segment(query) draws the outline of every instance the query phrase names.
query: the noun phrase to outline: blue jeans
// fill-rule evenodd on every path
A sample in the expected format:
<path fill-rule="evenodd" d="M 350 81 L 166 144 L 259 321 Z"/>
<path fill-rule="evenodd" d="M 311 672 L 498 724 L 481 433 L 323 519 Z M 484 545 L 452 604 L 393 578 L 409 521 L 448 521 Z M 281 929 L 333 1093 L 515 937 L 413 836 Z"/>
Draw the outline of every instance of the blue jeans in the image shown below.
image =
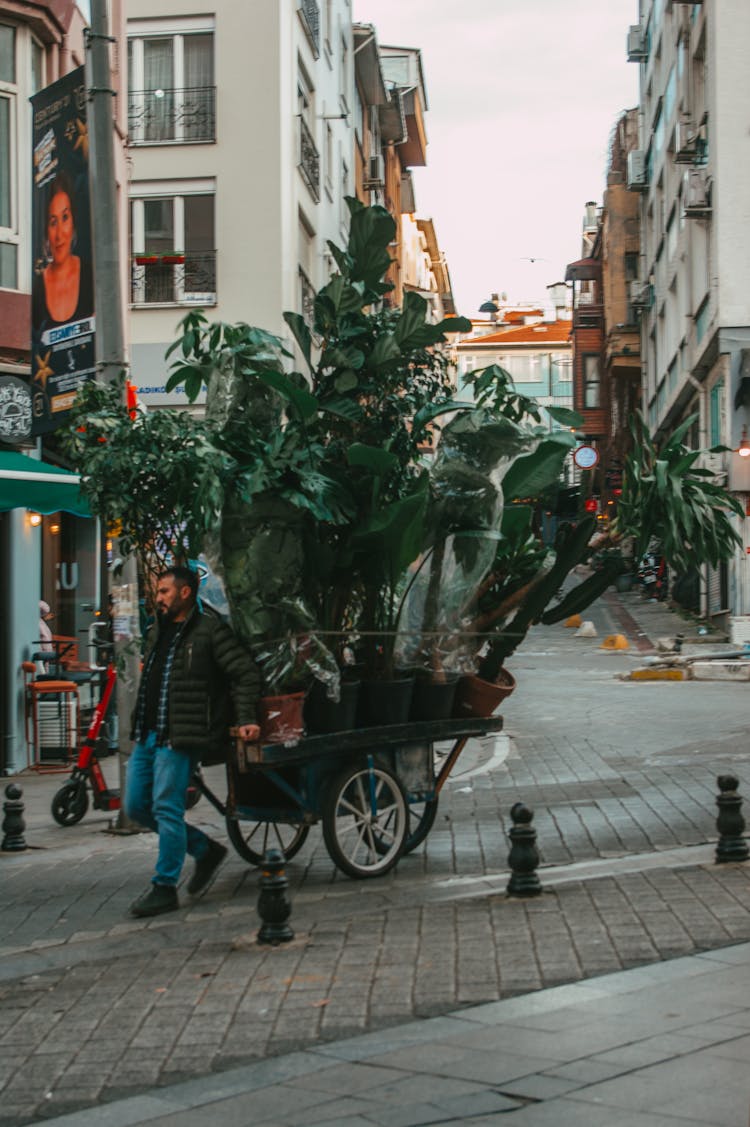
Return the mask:
<path fill-rule="evenodd" d="M 168 745 L 156 745 L 156 732 L 150 731 L 142 741 L 137 742 L 128 762 L 124 806 L 126 814 L 140 825 L 157 832 L 159 841 L 158 854 L 153 884 L 176 886 L 184 863 L 186 853 L 197 859 L 205 855 L 209 845 L 209 838 L 201 831 L 184 821 L 186 796 L 194 761 L 189 753 L 177 751 Z"/>

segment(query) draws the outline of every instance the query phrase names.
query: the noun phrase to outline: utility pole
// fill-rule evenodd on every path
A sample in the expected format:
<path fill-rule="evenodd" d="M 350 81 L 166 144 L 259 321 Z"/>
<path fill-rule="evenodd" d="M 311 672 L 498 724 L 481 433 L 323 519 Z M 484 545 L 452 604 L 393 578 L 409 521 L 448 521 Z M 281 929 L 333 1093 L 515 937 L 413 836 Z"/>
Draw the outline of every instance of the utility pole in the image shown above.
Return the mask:
<path fill-rule="evenodd" d="M 86 82 L 89 107 L 90 184 L 92 205 L 97 380 L 110 384 L 127 374 L 128 366 L 125 356 L 114 144 L 114 91 L 112 87 L 110 52 L 113 39 L 108 33 L 107 0 L 90 0 L 91 22 L 86 32 Z M 125 769 L 130 752 L 129 719 L 135 698 L 139 658 L 138 589 L 135 559 L 131 554 L 117 576 L 110 574 L 110 594 L 112 598 L 113 630 L 117 675 L 118 754 L 120 795 L 124 795 Z M 136 826 L 127 819 L 121 807 L 112 829 L 135 833 Z"/>

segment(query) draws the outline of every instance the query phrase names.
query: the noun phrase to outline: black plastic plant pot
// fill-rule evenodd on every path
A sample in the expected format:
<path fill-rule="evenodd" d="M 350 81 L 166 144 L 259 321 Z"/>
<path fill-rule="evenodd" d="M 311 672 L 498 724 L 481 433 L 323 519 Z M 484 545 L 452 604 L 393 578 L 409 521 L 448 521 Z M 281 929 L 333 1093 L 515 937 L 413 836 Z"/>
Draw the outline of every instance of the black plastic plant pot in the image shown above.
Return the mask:
<path fill-rule="evenodd" d="M 370 727 L 406 723 L 409 719 L 414 683 L 413 676 L 392 680 L 370 680 L 362 682 L 360 689 L 360 707 L 358 711 L 359 726 Z"/>

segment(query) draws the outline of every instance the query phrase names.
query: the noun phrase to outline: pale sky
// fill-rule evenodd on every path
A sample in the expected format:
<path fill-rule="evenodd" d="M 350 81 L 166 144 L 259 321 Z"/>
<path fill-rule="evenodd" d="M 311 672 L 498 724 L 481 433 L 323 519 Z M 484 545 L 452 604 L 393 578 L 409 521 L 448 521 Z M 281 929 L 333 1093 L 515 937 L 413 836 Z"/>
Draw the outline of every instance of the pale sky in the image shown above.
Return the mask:
<path fill-rule="evenodd" d="M 602 204 L 609 135 L 622 110 L 637 105 L 638 65 L 626 62 L 626 32 L 638 19 L 638 0 L 433 0 L 352 0 L 355 21 L 375 25 L 379 44 L 421 48 L 429 110 L 426 118 L 428 166 L 413 170 L 418 215 L 433 218 L 438 239 L 447 259 L 459 314 L 472 317 L 491 293 L 507 293 L 508 301 L 547 301 L 546 286 L 563 279 L 566 264 L 580 257 L 584 205 L 589 199 Z"/>

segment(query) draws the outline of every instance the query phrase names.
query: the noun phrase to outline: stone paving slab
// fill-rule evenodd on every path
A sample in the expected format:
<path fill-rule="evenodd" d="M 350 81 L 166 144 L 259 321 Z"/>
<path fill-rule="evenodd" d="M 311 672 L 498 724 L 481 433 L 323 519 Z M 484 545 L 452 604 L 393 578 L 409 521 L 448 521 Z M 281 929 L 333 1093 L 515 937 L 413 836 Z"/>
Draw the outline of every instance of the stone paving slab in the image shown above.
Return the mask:
<path fill-rule="evenodd" d="M 67 963 L 56 968 L 23 974 L 0 984 L 0 1058 L 5 1065 L 0 1124 L 22 1124 L 44 1116 L 142 1092 L 149 1085 L 173 1083 L 372 1030 L 383 1031 L 380 1052 L 399 1043 L 401 1023 L 588 978 L 594 984 L 609 972 L 750 940 L 750 866 L 728 865 L 654 870 L 561 884 L 530 901 L 483 895 L 450 903 L 373 911 L 366 906 L 322 918 L 304 906 L 293 916 L 298 938 L 287 947 L 258 947 L 249 917 L 212 915 L 210 929 L 172 916 L 141 925 L 142 946 L 93 958 L 85 940 L 65 944 Z M 526 1058 L 532 1042 L 509 1030 L 514 1055 Z M 606 1051 L 608 1045 L 594 1027 L 589 1047 Z M 563 1062 L 544 1053 L 546 1035 L 534 1041 L 544 1060 Z M 719 1018 L 702 1002 L 702 1021 Z M 483 1034 L 475 1047 L 493 1048 Z"/>
<path fill-rule="evenodd" d="M 391 1032 L 370 1033 L 196 1080 L 157 1089 L 91 1110 L 45 1120 L 52 1127 L 197 1127 L 208 1122 L 266 1127 L 404 1125 L 469 1123 L 559 1127 L 570 1123 L 602 1127 L 744 1127 L 747 1121 L 746 1042 L 750 1039 L 750 987 L 738 995 L 735 984 L 746 979 L 750 960 L 750 944 L 611 975 L 487 1005 L 465 1008 L 441 1018 L 405 1025 Z"/>

